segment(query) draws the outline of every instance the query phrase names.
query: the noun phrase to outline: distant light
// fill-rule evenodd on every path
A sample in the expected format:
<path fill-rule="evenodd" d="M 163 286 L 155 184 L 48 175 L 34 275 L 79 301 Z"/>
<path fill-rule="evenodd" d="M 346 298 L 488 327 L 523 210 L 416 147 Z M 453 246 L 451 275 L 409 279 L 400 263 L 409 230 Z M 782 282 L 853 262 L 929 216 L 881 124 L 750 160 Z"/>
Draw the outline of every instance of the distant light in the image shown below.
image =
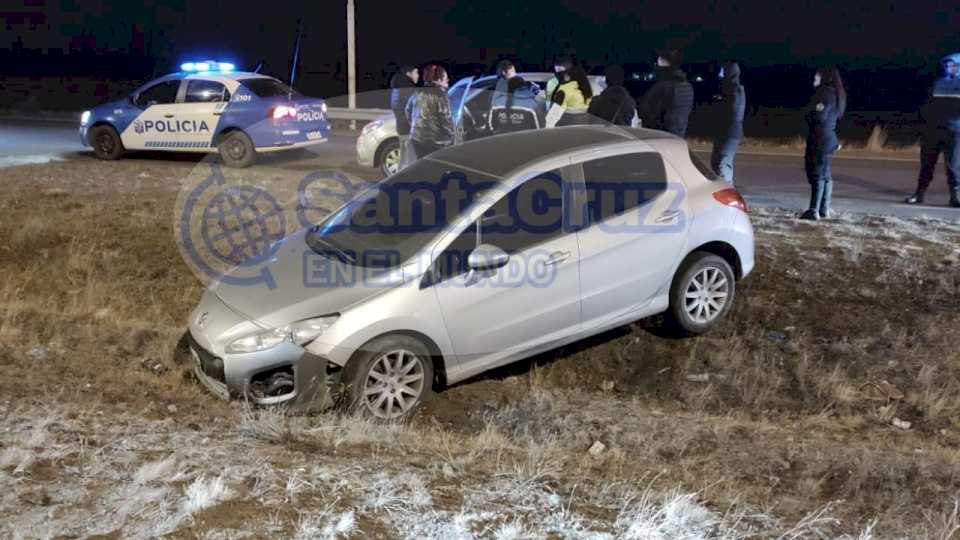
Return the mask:
<path fill-rule="evenodd" d="M 219 70 L 225 72 L 233 71 L 235 68 L 234 64 L 225 62 L 219 62 L 218 67 L 219 65 Z"/>
<path fill-rule="evenodd" d="M 183 63 L 181 66 L 181 71 L 187 72 L 194 71 L 195 69 L 195 64 L 191 62 L 187 62 L 189 63 Z"/>

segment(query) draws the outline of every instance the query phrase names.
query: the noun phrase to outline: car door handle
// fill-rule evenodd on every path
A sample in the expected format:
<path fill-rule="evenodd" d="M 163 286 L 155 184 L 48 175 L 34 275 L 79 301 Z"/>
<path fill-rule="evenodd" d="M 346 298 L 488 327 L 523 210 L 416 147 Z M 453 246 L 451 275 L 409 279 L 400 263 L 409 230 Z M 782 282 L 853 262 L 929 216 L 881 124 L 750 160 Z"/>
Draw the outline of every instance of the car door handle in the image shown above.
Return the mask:
<path fill-rule="evenodd" d="M 167 118 L 172 118 L 175 116 L 172 114 L 165 114 L 164 117 Z"/>
<path fill-rule="evenodd" d="M 564 261 L 571 256 L 571 252 L 567 251 L 561 252 L 555 252 L 550 255 L 550 257 L 543 263 L 547 266 L 556 265 Z"/>
<path fill-rule="evenodd" d="M 211 113 L 216 116 L 220 116 L 224 113 L 222 112 L 213 112 L 215 113 Z"/>
<path fill-rule="evenodd" d="M 655 223 L 669 223 L 674 221 L 681 215 L 682 211 L 676 210 L 678 211 L 670 211 L 666 212 L 657 218 L 655 219 Z"/>

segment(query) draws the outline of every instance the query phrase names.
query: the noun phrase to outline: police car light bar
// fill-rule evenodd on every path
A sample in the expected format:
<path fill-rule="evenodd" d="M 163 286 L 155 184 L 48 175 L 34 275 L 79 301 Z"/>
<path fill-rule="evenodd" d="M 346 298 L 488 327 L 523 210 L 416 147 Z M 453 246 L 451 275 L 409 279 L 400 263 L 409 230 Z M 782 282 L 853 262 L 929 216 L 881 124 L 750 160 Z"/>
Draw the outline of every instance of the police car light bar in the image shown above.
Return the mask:
<path fill-rule="evenodd" d="M 234 70 L 235 68 L 234 64 L 226 62 L 202 61 L 204 62 L 189 62 L 181 64 L 181 71 L 186 72 L 206 72 L 211 71 L 230 72 Z"/>

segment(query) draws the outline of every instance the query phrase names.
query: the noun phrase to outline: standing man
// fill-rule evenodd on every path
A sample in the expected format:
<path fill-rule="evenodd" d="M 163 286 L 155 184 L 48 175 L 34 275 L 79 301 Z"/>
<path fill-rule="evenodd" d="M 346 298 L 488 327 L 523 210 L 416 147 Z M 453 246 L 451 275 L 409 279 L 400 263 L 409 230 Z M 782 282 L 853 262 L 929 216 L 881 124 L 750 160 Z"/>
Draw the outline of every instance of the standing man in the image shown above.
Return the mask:
<path fill-rule="evenodd" d="M 932 95 L 920 111 L 920 117 L 924 124 L 921 140 L 921 161 L 917 184 L 916 192 L 904 201 L 909 204 L 922 204 L 928 187 L 932 181 L 939 155 L 943 152 L 948 184 L 951 192 L 949 205 L 960 209 L 960 73 L 960 53 L 945 57 L 940 61 L 944 76 L 935 82 Z"/>
<path fill-rule="evenodd" d="M 398 172 L 417 160 L 410 138 L 411 123 L 406 113 L 407 104 L 416 87 L 419 80 L 419 72 L 416 66 L 405 65 L 392 78 L 390 83 L 391 91 L 391 108 L 395 117 L 397 133 L 399 139 L 400 159 Z"/>
<path fill-rule="evenodd" d="M 711 166 L 715 173 L 728 183 L 733 184 L 734 159 L 739 142 L 743 135 L 743 122 L 745 110 L 745 90 L 740 81 L 740 68 L 736 62 L 726 62 L 721 68 L 720 72 L 721 84 L 721 91 L 717 124 L 714 130 L 713 148 L 711 158 Z"/>
<path fill-rule="evenodd" d="M 682 54 L 677 50 L 668 50 L 658 55 L 656 73 L 656 84 L 643 96 L 640 108 L 643 126 L 670 132 L 680 137 L 684 137 L 686 133 L 690 114 L 694 104 L 694 91 L 685 74 L 679 67 L 682 61 Z"/>
<path fill-rule="evenodd" d="M 623 68 L 618 65 L 610 65 L 605 68 L 604 75 L 606 86 L 602 93 L 592 99 L 588 108 L 588 112 L 591 116 L 591 120 L 623 126 L 630 127 L 636 112 L 635 101 L 624 86 L 625 77 Z"/>
<path fill-rule="evenodd" d="M 494 102 L 503 99 L 508 92 L 508 84 L 511 79 L 517 76 L 515 65 L 510 60 L 504 59 L 499 62 L 496 69 L 496 74 L 498 78 L 496 82 L 493 94 L 490 99 L 491 103 L 491 107 Z"/>

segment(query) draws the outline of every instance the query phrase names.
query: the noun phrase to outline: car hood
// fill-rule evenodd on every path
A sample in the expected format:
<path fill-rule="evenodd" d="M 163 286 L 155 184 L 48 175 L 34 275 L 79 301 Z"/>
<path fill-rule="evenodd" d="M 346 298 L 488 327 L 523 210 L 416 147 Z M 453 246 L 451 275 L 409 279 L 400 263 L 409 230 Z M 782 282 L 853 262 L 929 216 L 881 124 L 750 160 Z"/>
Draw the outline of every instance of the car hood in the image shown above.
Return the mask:
<path fill-rule="evenodd" d="M 273 256 L 256 265 L 237 267 L 209 287 L 210 291 L 235 312 L 266 328 L 277 328 L 299 320 L 341 312 L 350 306 L 385 292 L 405 282 L 402 269 L 373 270 L 347 264 L 334 257 L 314 253 L 306 243 L 304 229 L 284 239 L 272 249 Z"/>

